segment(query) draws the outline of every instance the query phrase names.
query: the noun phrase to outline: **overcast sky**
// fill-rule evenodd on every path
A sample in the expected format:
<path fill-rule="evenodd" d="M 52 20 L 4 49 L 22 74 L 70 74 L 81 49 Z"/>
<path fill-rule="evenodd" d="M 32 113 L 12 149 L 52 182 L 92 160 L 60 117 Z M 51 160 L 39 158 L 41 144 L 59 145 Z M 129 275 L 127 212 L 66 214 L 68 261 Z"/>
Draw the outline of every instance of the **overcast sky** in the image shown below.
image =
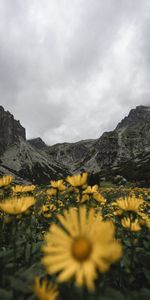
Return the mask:
<path fill-rule="evenodd" d="M 82 139 L 97 138 L 105 131 L 113 130 L 121 119 L 133 108 L 138 105 L 150 105 L 150 0 L 0 0 L 0 103 L 7 110 L 14 114 L 15 118 L 20 120 L 22 125 L 26 128 L 28 138 L 42 137 L 44 141 L 50 145 L 59 142 L 73 142 Z"/>

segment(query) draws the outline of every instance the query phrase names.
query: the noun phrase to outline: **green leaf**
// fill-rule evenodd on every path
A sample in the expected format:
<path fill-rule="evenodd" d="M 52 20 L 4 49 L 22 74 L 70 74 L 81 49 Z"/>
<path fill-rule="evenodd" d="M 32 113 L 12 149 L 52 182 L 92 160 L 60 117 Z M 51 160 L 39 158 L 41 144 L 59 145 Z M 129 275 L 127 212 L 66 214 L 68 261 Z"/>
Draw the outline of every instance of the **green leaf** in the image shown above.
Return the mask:
<path fill-rule="evenodd" d="M 12 298 L 12 291 L 8 291 L 0 288 L 0 299 L 5 300 L 11 300 Z"/>
<path fill-rule="evenodd" d="M 143 268 L 143 272 L 145 276 L 149 283 L 150 283 L 150 270 L 149 270 L 145 268 Z"/>
<path fill-rule="evenodd" d="M 29 293 L 29 289 L 28 288 L 27 283 L 18 278 L 10 277 L 11 285 L 11 287 L 15 290 L 25 294 Z"/>
<path fill-rule="evenodd" d="M 108 300 L 126 300 L 124 295 L 119 291 L 114 289 L 107 289 L 107 290 L 104 297 L 103 297 L 99 299 L 105 300 L 103 299 Z"/>

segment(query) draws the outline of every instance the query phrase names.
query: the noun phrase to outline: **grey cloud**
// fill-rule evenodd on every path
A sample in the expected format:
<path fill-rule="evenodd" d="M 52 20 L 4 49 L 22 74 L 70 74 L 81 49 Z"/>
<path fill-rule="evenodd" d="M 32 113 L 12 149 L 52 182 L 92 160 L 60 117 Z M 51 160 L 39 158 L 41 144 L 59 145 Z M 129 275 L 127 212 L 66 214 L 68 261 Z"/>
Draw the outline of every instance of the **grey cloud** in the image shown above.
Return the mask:
<path fill-rule="evenodd" d="M 97 138 L 105 131 L 112 130 L 122 118 L 127 114 L 130 109 L 140 104 L 150 105 L 150 90 L 149 86 L 150 72 L 149 37 L 150 31 L 149 21 L 150 5 L 149 0 L 71 0 L 50 0 L 29 0 L 25 1 L 15 0 L 1 0 L 0 6 L 0 103 L 13 113 L 27 129 L 27 137 L 41 136 L 49 144 L 66 141 L 74 141 L 85 138 Z"/>

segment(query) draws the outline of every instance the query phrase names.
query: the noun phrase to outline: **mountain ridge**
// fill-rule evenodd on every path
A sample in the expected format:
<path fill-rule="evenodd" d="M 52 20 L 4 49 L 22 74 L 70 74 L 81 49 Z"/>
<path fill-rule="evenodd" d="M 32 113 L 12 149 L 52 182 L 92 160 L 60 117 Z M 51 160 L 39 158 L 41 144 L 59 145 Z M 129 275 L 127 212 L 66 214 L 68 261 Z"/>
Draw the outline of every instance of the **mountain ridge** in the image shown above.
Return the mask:
<path fill-rule="evenodd" d="M 125 177 L 130 181 L 149 181 L 150 167 L 150 106 L 146 106 L 140 105 L 130 111 L 128 115 L 120 121 L 114 130 L 108 132 L 104 132 L 99 138 L 82 140 L 72 143 L 58 143 L 51 146 L 46 145 L 44 141 L 40 137 L 28 140 L 26 140 L 26 133 L 20 122 L 15 120 L 11 114 L 7 112 L 0 105 L 0 123 L 1 127 L 0 136 L 0 174 L 2 168 L 9 168 L 19 176 L 25 180 L 34 181 L 38 183 L 48 182 L 48 180 L 61 178 L 69 174 L 85 171 L 96 176 L 100 181 L 103 177 L 107 180 L 112 178 L 118 174 Z M 4 126 L 8 117 L 8 122 L 7 137 Z M 19 164 L 19 169 L 16 168 Z"/>

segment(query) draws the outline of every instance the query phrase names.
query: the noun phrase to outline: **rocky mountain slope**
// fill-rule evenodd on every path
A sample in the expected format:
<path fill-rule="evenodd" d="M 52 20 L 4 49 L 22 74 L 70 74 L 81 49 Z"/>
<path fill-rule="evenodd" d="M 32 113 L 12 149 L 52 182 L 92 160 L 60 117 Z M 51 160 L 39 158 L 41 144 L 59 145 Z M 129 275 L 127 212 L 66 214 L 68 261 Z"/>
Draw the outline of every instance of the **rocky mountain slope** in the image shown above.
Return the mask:
<path fill-rule="evenodd" d="M 68 169 L 62 164 L 54 160 L 49 158 L 45 152 L 42 152 L 42 149 L 39 150 L 36 142 L 35 147 L 30 140 L 30 142 L 26 141 L 25 133 L 25 129 L 20 125 L 20 122 L 15 120 L 13 116 L 9 112 L 3 111 L 5 110 L 0 106 L 0 175 L 7 174 L 12 174 L 15 178 L 17 182 L 25 180 L 39 184 L 44 183 L 48 183 L 50 179 L 56 179 L 64 177 L 69 173 Z"/>
<path fill-rule="evenodd" d="M 5 112 L 0 106 L 0 174 L 11 172 L 22 179 L 27 179 L 34 182 L 41 183 L 47 183 L 52 178 L 59 178 L 64 177 L 68 174 L 74 173 L 82 171 L 86 171 L 97 180 L 101 180 L 103 178 L 112 180 L 117 175 L 121 175 L 130 181 L 150 182 L 150 107 L 142 106 L 138 106 L 129 112 L 129 115 L 122 120 L 113 131 L 105 132 L 100 138 L 91 140 L 85 140 L 74 143 L 62 143 L 51 146 L 46 145 L 41 138 L 37 138 L 27 141 L 25 137 L 25 129 L 20 125 L 19 121 L 14 120 L 13 116 L 9 112 Z"/>
<path fill-rule="evenodd" d="M 111 179 L 116 175 L 122 175 L 130 181 L 149 181 L 150 175 L 150 107 L 142 106 L 137 106 L 136 108 L 131 110 L 128 116 L 121 121 L 113 131 L 106 132 L 99 138 L 95 140 L 88 140 L 70 144 L 65 143 L 63 144 L 59 144 L 49 147 L 49 154 L 52 160 L 53 156 L 58 162 L 63 161 L 63 163 L 70 166 L 70 171 L 77 172 L 82 169 L 88 172 L 99 176 L 99 178 L 105 177 L 107 179 Z"/>

